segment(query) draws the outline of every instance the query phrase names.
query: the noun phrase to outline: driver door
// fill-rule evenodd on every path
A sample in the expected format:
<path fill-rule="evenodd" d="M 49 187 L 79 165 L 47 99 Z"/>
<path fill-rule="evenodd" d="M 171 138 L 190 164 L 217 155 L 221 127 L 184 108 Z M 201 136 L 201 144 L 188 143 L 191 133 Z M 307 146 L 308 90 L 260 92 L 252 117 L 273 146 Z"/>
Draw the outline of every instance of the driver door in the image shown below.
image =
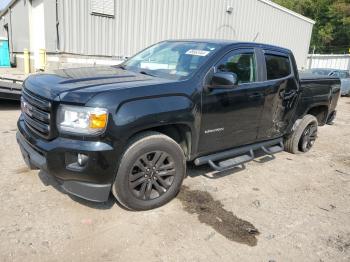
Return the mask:
<path fill-rule="evenodd" d="M 201 130 L 198 149 L 200 154 L 208 154 L 214 152 L 252 143 L 256 141 L 258 133 L 258 128 L 265 100 L 264 90 L 259 83 L 260 79 L 257 68 L 257 51 L 253 49 L 243 49 L 232 51 L 225 55 L 218 64 L 215 65 L 213 70 L 217 72 L 231 72 L 237 75 L 237 85 L 231 88 L 220 88 L 220 86 L 210 86 L 204 89 L 202 96 L 202 113 Z M 209 78 L 208 83 L 211 84 Z"/>

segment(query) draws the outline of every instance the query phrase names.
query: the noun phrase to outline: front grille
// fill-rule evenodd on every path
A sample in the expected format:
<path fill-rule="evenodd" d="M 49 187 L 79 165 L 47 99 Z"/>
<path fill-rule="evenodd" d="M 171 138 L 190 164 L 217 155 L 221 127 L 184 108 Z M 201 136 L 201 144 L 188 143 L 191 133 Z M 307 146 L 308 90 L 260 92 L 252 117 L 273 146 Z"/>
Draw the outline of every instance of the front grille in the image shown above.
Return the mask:
<path fill-rule="evenodd" d="M 21 105 L 25 123 L 27 127 L 31 129 L 36 134 L 46 139 L 50 138 L 52 133 L 51 130 L 51 103 L 45 99 L 42 98 L 35 95 L 29 91 L 23 88 L 22 95 L 22 100 Z"/>

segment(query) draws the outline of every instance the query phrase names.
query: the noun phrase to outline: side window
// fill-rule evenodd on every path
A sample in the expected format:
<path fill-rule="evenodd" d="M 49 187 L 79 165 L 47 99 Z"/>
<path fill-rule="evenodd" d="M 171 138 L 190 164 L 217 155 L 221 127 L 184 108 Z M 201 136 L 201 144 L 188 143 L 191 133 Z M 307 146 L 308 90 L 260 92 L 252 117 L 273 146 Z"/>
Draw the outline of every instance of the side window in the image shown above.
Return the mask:
<path fill-rule="evenodd" d="M 288 57 L 266 54 L 268 55 L 265 55 L 267 74 L 267 80 L 271 80 L 276 79 L 283 78 L 291 74 L 291 70 L 290 61 Z"/>
<path fill-rule="evenodd" d="M 349 78 L 349 74 L 346 72 L 342 72 L 344 71 L 340 72 L 339 71 L 339 76 L 342 80 L 343 79 Z"/>
<path fill-rule="evenodd" d="M 253 52 L 249 53 L 237 53 L 229 55 L 228 55 L 221 61 L 220 62 L 217 67 L 217 70 L 223 72 L 231 72 L 237 74 L 238 84 L 254 82 L 256 81 L 256 63 L 255 56 Z"/>

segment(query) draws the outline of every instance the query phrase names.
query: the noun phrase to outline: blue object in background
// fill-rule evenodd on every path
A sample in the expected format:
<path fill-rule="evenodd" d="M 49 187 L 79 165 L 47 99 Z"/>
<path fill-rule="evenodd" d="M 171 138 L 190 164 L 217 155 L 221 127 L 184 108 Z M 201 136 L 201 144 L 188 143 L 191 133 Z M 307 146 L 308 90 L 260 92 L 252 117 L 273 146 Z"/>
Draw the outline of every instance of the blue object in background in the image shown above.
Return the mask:
<path fill-rule="evenodd" d="M 0 39 L 0 67 L 10 67 L 10 60 L 9 49 L 8 40 L 6 39 Z"/>

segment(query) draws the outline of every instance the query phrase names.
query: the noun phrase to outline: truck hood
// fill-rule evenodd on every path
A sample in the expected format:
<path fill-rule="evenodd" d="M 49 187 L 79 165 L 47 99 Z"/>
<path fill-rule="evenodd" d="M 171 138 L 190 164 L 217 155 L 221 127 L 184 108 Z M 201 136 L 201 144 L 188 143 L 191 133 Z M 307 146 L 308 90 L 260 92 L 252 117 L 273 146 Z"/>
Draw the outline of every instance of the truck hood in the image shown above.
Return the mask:
<path fill-rule="evenodd" d="M 37 95 L 50 100 L 62 100 L 65 96 L 73 91 L 86 90 L 91 90 L 91 92 L 79 92 L 85 94 L 79 96 L 79 103 L 85 103 L 98 92 L 102 92 L 106 90 L 126 88 L 142 85 L 142 86 L 149 85 L 160 84 L 166 82 L 172 82 L 172 80 L 168 80 L 128 71 L 118 67 L 110 66 L 104 67 L 95 67 L 77 68 L 56 70 L 51 73 L 41 73 L 32 75 L 27 78 L 24 83 L 25 88 Z"/>

